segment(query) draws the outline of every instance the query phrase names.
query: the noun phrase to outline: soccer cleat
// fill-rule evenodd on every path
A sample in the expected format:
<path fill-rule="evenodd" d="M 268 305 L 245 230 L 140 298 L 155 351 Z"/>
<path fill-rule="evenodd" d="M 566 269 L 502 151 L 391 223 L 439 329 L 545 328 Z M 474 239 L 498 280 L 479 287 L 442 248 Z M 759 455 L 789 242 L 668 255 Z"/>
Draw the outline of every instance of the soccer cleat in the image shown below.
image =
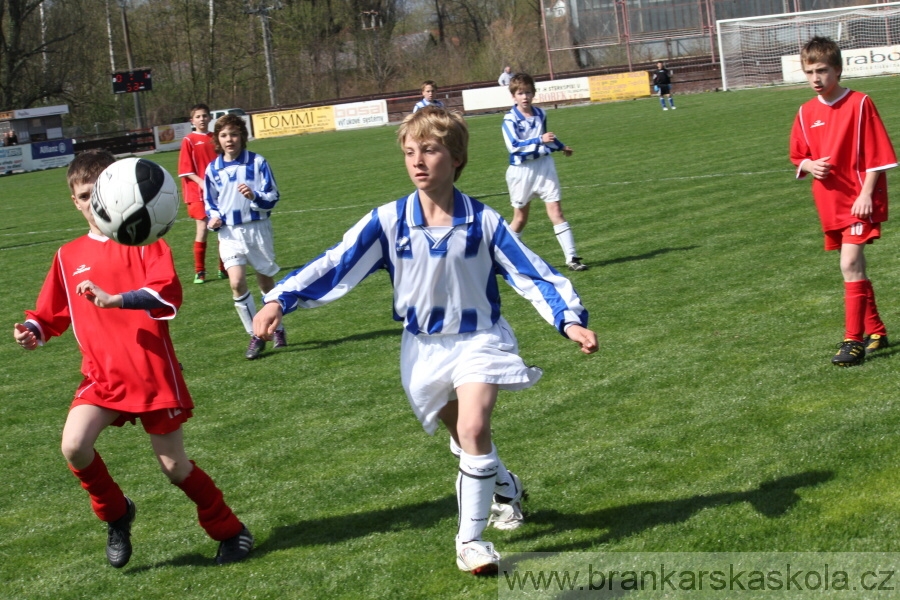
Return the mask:
<path fill-rule="evenodd" d="M 470 572 L 474 575 L 489 575 L 497 573 L 501 556 L 494 549 L 492 543 L 479 540 L 474 540 L 461 544 L 457 543 L 457 565 L 460 570 Z"/>
<path fill-rule="evenodd" d="M 245 354 L 245 358 L 249 360 L 253 360 L 259 357 L 260 353 L 265 349 L 265 340 L 254 335 L 252 336 Z"/>
<path fill-rule="evenodd" d="M 278 329 L 274 331 L 273 338 L 274 341 L 273 348 L 280 348 L 288 346 L 286 339 L 286 333 L 284 329 Z"/>
<path fill-rule="evenodd" d="M 241 561 L 249 555 L 254 543 L 254 538 L 245 525 L 238 534 L 228 539 L 221 541 L 215 558 L 216 564 L 221 565 Z"/>
<path fill-rule="evenodd" d="M 193 281 L 194 284 L 201 284 L 205 283 L 206 275 L 205 271 L 198 271 L 195 275 L 195 277 Z"/>
<path fill-rule="evenodd" d="M 862 364 L 865 358 L 865 347 L 863 343 L 852 339 L 845 339 L 841 344 L 838 351 L 832 359 L 832 364 L 836 366 L 848 367 Z"/>
<path fill-rule="evenodd" d="M 669 110 L 669 109 L 665 107 L 664 106 L 662 110 L 665 111 Z"/>
<path fill-rule="evenodd" d="M 510 472 L 510 475 L 513 481 L 513 488 L 508 490 L 514 494 L 510 497 L 494 494 L 493 501 L 489 518 L 489 525 L 501 530 L 513 530 L 521 526 L 524 521 L 524 516 L 522 510 L 521 503 L 527 496 L 519 478 L 514 473 Z"/>
<path fill-rule="evenodd" d="M 875 351 L 887 348 L 889 345 L 887 335 L 872 334 L 866 337 L 864 342 L 865 348 L 865 353 L 867 356 L 871 353 Z"/>
<path fill-rule="evenodd" d="M 219 270 L 218 273 L 218 279 L 222 280 L 227 279 L 228 279 L 228 275 L 227 271 L 223 270 Z"/>
<path fill-rule="evenodd" d="M 582 271 L 587 270 L 588 267 L 582 263 L 582 257 L 573 256 L 567 263 L 568 268 L 573 271 Z"/>
<path fill-rule="evenodd" d="M 117 520 L 107 523 L 108 531 L 108 536 L 106 548 L 106 555 L 110 565 L 116 568 L 122 568 L 128 563 L 132 554 L 132 547 L 130 538 L 131 532 L 131 526 L 135 518 L 136 512 L 136 506 L 130 499 L 125 497 L 127 505 L 125 514 Z"/>
<path fill-rule="evenodd" d="M 671 106 L 671 109 L 674 110 L 677 108 L 675 106 Z"/>

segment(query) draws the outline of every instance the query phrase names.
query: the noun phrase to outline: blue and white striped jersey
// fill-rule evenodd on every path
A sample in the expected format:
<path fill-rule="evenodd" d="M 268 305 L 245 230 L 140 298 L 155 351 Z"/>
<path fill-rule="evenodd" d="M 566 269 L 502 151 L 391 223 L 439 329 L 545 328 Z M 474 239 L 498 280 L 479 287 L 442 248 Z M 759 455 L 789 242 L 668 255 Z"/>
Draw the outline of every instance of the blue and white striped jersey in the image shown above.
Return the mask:
<path fill-rule="evenodd" d="M 565 324 L 577 323 L 587 327 L 588 313 L 570 282 L 519 241 L 496 211 L 454 189 L 454 211 L 451 227 L 431 231 L 424 224 L 418 192 L 375 209 L 344 234 L 342 241 L 303 267 L 289 274 L 264 297 L 266 302 L 278 301 L 286 315 L 298 308 L 313 308 L 341 298 L 371 273 L 383 268 L 387 270 L 393 285 L 393 315 L 410 333 L 431 335 L 473 332 L 492 326 L 500 318 L 500 298 L 496 275 L 500 274 L 521 295 L 531 301 L 542 317 L 564 334 Z"/>
<path fill-rule="evenodd" d="M 247 222 L 268 219 L 279 198 L 279 192 L 273 175 L 266 160 L 262 156 L 244 149 L 235 162 L 224 161 L 224 156 L 220 155 L 207 166 L 205 177 L 205 190 L 204 199 L 207 215 L 212 218 L 220 217 L 226 225 L 232 226 Z M 245 182 L 257 195 L 252 201 L 248 199 L 238 192 L 237 186 Z"/>
<path fill-rule="evenodd" d="M 423 98 L 418 102 L 414 105 L 412 113 L 414 113 L 423 108 L 427 106 L 433 106 L 437 108 L 444 108 L 444 104 L 438 100 L 434 100 L 430 102 Z"/>
<path fill-rule="evenodd" d="M 510 156 L 509 165 L 520 165 L 526 161 L 538 159 L 548 155 L 552 152 L 564 149 L 565 145 L 557 138 L 552 144 L 543 144 L 540 137 L 547 132 L 546 123 L 546 112 L 536 106 L 532 106 L 533 116 L 527 117 L 523 115 L 517 106 L 513 106 L 509 112 L 504 115 L 502 130 L 505 142 Z"/>

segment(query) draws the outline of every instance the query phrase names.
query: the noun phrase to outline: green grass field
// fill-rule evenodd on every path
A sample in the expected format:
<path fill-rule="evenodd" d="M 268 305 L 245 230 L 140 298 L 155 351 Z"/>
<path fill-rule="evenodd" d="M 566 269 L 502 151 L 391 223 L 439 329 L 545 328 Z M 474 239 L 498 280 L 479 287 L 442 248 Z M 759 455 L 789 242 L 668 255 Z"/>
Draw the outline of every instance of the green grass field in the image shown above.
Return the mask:
<path fill-rule="evenodd" d="M 576 151 L 572 158 L 557 157 L 565 211 L 589 271 L 571 274 L 602 343 L 599 353 L 585 357 L 507 287 L 504 308 L 527 362 L 545 368 L 543 381 L 529 391 L 502 394 L 494 415 L 494 439 L 506 464 L 521 476 L 530 492 L 526 525 L 514 532 L 488 531 L 501 553 L 580 551 L 900 551 L 900 448 L 896 345 L 855 369 L 835 369 L 829 361 L 843 333 L 843 294 L 836 253 L 825 254 L 808 182 L 796 182 L 786 153 L 795 110 L 811 93 L 800 87 L 676 96 L 678 111 L 662 112 L 656 99 L 550 110 L 550 128 Z M 230 504 L 256 535 L 256 548 L 247 562 L 214 568 L 215 545 L 196 523 L 193 505 L 161 475 L 143 429 L 130 427 L 105 431 L 97 445 L 117 481 L 138 506 L 133 559 L 121 572 L 107 566 L 103 550 L 107 534 L 58 450 L 61 430 L 79 375 L 80 358 L 71 332 L 28 354 L 7 338 L 0 346 L 0 597 L 13 599 L 140 598 L 497 598 L 498 582 L 459 573 L 454 560 L 456 462 L 448 452 L 446 432 L 426 436 L 409 408 L 398 379 L 399 324 L 392 320 L 387 276 L 378 273 L 338 303 L 286 317 L 289 347 L 248 363 L 242 356 L 247 342 L 224 281 L 191 285 L 193 223 L 184 214 L 168 236 L 185 290 L 184 306 L 170 328 L 197 407 L 185 435 L 188 452 L 218 482 Z M 370 209 L 411 191 L 393 127 L 256 141 L 250 147 L 270 159 L 283 196 L 273 223 L 282 275 L 318 255 Z M 68 197 L 63 169 L 0 178 L 1 321 L 8 334 L 35 300 L 56 248 L 87 230 Z M 458 185 L 510 217 L 504 177 L 506 158 L 497 115 L 471 117 L 470 161 Z M 900 237 L 890 222 L 867 256 L 882 315 L 900 343 Z M 872 95 L 893 138 L 900 143 L 897 77 L 850 81 L 852 86 Z M 557 268 L 564 266 L 551 226 L 537 205 L 523 239 Z M 152 156 L 174 173 L 177 152 Z"/>

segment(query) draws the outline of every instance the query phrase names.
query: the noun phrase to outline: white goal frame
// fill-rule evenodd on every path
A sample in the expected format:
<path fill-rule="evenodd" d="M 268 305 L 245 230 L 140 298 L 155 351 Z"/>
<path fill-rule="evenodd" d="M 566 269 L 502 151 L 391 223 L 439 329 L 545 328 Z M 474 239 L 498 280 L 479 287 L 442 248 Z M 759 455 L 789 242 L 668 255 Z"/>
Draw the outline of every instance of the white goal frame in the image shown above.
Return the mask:
<path fill-rule="evenodd" d="M 798 55 L 803 44 L 815 35 L 827 36 L 839 43 L 845 61 L 844 76 L 854 76 L 848 66 L 847 51 L 865 48 L 882 48 L 900 45 L 900 2 L 885 2 L 880 4 L 722 20 L 716 20 L 717 38 L 720 57 L 722 85 L 723 90 L 787 83 L 784 78 L 782 64 L 789 56 Z M 895 71 L 880 71 L 875 68 L 870 68 L 856 75 L 877 75 Z M 882 61 L 900 68 L 900 47 L 895 59 Z M 887 58 L 895 58 L 891 50 L 886 56 L 882 51 L 876 55 Z"/>

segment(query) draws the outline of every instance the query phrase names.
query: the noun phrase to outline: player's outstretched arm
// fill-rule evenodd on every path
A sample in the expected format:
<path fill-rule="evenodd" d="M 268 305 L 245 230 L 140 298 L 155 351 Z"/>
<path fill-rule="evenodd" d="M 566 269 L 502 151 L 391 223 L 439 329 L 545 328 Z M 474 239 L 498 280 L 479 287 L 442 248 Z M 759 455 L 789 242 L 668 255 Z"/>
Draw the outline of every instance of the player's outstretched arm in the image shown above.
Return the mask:
<path fill-rule="evenodd" d="M 283 314 L 281 306 L 278 302 L 268 302 L 257 313 L 253 321 L 253 325 L 254 335 L 268 341 L 272 339 L 274 332 L 281 323 Z"/>
<path fill-rule="evenodd" d="M 579 344 L 583 353 L 588 354 L 595 353 L 598 349 L 598 342 L 596 334 L 591 330 L 585 328 L 578 324 L 574 324 L 566 328 L 566 335 L 573 341 Z"/>
<path fill-rule="evenodd" d="M 27 350 L 33 350 L 37 348 L 38 344 L 38 339 L 30 329 L 21 323 L 16 323 L 14 326 L 14 330 L 13 334 L 16 341 L 21 347 Z"/>

